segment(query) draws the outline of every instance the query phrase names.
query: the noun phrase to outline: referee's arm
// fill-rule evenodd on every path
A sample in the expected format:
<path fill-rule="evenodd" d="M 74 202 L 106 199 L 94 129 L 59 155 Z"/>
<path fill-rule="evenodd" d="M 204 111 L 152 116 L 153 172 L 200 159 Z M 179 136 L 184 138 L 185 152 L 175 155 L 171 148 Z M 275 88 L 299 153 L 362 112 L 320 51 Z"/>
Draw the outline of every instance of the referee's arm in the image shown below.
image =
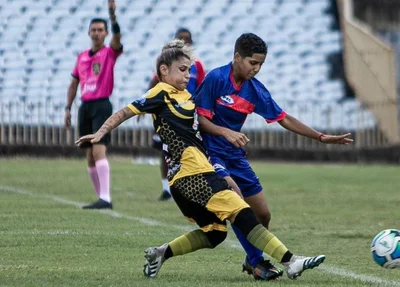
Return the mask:
<path fill-rule="evenodd" d="M 113 0 L 109 0 L 108 3 L 109 15 L 111 23 L 112 38 L 110 44 L 110 45 L 115 51 L 119 51 L 122 49 L 121 40 L 120 28 L 119 25 L 116 20 L 115 10 L 116 8 L 115 1 Z"/>

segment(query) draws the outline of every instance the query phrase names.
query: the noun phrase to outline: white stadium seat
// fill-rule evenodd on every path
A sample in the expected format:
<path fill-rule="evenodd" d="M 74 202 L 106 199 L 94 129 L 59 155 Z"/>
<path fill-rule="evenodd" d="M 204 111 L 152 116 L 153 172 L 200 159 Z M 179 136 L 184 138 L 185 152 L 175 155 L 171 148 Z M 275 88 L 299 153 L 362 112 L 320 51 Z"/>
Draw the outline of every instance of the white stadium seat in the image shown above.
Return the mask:
<path fill-rule="evenodd" d="M 328 55 L 340 51 L 342 47 L 340 33 L 329 28 L 334 20 L 331 15 L 324 13 L 329 6 L 329 0 L 293 0 L 289 1 L 273 0 L 252 1 L 248 0 L 162 0 L 154 1 L 130 0 L 119 0 L 117 15 L 123 35 L 122 39 L 125 52 L 116 64 L 116 77 L 113 101 L 118 104 L 121 99 L 131 99 L 144 93 L 155 68 L 155 59 L 163 44 L 172 38 L 178 27 L 187 27 L 192 31 L 196 52 L 208 70 L 232 61 L 234 40 L 243 32 L 252 32 L 262 37 L 269 46 L 268 58 L 257 78 L 266 84 L 276 101 L 283 106 L 290 102 L 319 101 L 331 106 L 344 97 L 343 82 L 338 80 L 332 81 L 329 77 Z M 25 95 L 27 100 L 37 99 L 38 95 L 54 97 L 58 101 L 65 101 L 65 96 L 77 53 L 90 46 L 90 40 L 87 34 L 90 19 L 94 17 L 107 18 L 107 9 L 104 5 L 105 1 L 91 0 L 41 0 L 5 0 L 0 2 L 0 76 L 1 82 L 0 99 L 8 99 L 10 95 Z M 304 115 L 305 122 L 324 128 L 338 123 L 333 120 L 337 115 L 333 112 L 329 117 L 323 115 L 325 110 L 321 108 L 320 122 L 316 121 L 316 111 L 308 108 L 313 117 Z M 266 128 L 264 121 L 258 117 L 251 117 L 245 127 Z M 346 103 L 347 109 L 357 108 L 357 102 L 353 100 Z M 343 124 L 347 127 L 357 121 L 353 118 Z M 373 116 L 368 113 L 362 116 L 371 117 L 371 125 L 374 124 Z"/>

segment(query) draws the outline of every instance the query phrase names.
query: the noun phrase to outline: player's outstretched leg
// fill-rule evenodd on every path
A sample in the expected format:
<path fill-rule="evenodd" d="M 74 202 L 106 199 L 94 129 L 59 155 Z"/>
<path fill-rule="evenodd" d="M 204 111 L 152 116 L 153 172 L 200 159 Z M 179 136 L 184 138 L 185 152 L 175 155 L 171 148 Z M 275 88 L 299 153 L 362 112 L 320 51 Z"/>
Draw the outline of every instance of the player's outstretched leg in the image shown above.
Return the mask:
<path fill-rule="evenodd" d="M 162 264 L 169 258 L 193 252 L 200 249 L 209 248 L 214 248 L 226 239 L 227 233 L 226 231 L 213 230 L 205 232 L 200 229 L 197 229 L 181 236 L 175 239 L 171 242 L 158 247 L 150 247 L 145 250 L 145 262 L 143 272 L 146 277 L 152 278 L 156 277 L 161 268 Z M 226 229 L 226 226 L 222 229 Z"/>
<path fill-rule="evenodd" d="M 232 224 L 234 225 L 245 235 L 249 242 L 259 249 L 263 251 L 282 264 L 285 268 L 290 279 L 294 279 L 301 275 L 303 271 L 319 266 L 325 259 L 325 255 L 321 255 L 314 257 L 302 257 L 292 254 L 283 243 L 263 226 L 259 224 L 253 212 L 250 208 L 244 208 L 238 212 Z"/>

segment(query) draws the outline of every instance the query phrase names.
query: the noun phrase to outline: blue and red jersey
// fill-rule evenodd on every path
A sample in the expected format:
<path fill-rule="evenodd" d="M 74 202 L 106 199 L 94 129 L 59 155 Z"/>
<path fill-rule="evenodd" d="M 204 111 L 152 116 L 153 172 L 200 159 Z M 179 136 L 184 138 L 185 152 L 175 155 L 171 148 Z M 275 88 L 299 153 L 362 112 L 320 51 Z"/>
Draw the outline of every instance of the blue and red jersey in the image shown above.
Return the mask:
<path fill-rule="evenodd" d="M 215 69 L 209 72 L 202 83 L 196 91 L 194 98 L 197 114 L 204 116 L 216 125 L 240 132 L 248 114 L 255 113 L 263 117 L 269 123 L 282 120 L 287 114 L 275 103 L 266 87 L 255 78 L 244 82 L 239 87 L 235 82 L 232 75 L 232 63 Z M 214 135 L 202 134 L 205 146 L 210 154 L 218 154 L 230 158 L 245 154 L 243 149 L 237 148 L 221 136 L 212 136 Z"/>

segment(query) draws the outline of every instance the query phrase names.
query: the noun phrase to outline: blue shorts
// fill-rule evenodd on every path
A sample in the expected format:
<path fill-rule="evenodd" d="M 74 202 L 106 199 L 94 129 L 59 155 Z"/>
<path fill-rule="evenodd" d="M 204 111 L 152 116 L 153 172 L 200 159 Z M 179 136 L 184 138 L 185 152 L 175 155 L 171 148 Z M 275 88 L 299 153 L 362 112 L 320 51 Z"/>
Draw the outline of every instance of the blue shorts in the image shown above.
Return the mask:
<path fill-rule="evenodd" d="M 210 155 L 210 161 L 216 173 L 222 177 L 230 176 L 236 183 L 240 189 L 244 197 L 248 197 L 257 194 L 262 191 L 262 187 L 260 183 L 258 178 L 252 169 L 246 157 L 243 156 L 238 158 L 232 159 L 224 159 L 214 155 Z"/>

